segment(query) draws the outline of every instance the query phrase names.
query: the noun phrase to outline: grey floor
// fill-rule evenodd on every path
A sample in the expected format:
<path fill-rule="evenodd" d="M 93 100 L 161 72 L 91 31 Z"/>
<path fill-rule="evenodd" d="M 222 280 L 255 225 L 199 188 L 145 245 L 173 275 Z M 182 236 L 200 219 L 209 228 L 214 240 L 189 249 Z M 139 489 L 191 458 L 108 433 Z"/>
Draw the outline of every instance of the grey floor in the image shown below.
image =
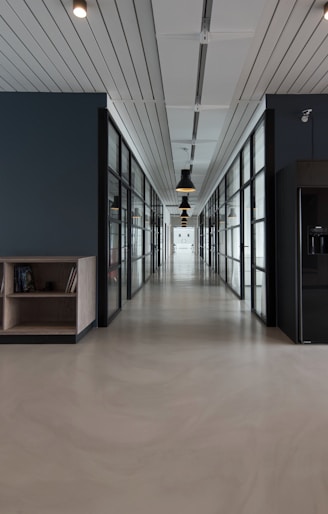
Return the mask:
<path fill-rule="evenodd" d="M 0 345 L 0 514 L 326 514 L 328 509 L 328 346 L 294 345 L 277 329 L 264 327 L 204 265 L 199 265 L 190 254 L 176 254 L 172 263 L 152 279 L 107 329 L 95 329 L 77 345 Z"/>

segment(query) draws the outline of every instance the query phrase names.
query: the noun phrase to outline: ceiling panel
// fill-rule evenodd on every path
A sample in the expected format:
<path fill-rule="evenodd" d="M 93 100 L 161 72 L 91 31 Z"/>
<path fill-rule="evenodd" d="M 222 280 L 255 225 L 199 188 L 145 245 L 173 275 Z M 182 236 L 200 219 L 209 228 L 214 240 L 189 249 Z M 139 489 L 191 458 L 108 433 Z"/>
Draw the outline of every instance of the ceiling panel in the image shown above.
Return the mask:
<path fill-rule="evenodd" d="M 165 98 L 168 105 L 193 105 L 195 100 L 197 71 L 199 47 L 199 42 L 191 40 L 171 39 L 167 39 L 157 38 L 161 65 Z"/>
<path fill-rule="evenodd" d="M 191 139 L 192 135 L 192 128 L 194 112 L 190 109 L 175 109 L 169 108 L 167 110 L 167 114 L 170 132 L 170 136 L 172 140 Z"/>
<path fill-rule="evenodd" d="M 243 64 L 250 46 L 250 38 L 225 41 L 225 40 L 212 41 L 208 46 L 203 90 L 202 97 L 202 103 L 212 105 L 229 105 L 231 101 L 236 85 L 240 75 L 240 70 Z"/>
<path fill-rule="evenodd" d="M 229 2 L 224 0 L 213 1 L 212 17 L 211 20 L 210 31 L 230 31 L 255 30 L 263 10 L 267 0 L 249 0 L 245 1 L 237 0 L 230 0 Z"/>
<path fill-rule="evenodd" d="M 171 34 L 178 33 L 196 33 L 201 31 L 201 24 L 202 10 L 203 6 L 201 0 L 187 0 L 189 2 L 173 0 L 153 0 L 152 4 L 156 29 L 157 34 L 162 33 L 167 33 Z"/>
<path fill-rule="evenodd" d="M 204 140 L 213 139 L 217 141 L 221 132 L 224 122 L 226 117 L 227 109 L 214 109 L 200 112 L 199 119 L 198 129 L 197 134 L 197 139 Z"/>

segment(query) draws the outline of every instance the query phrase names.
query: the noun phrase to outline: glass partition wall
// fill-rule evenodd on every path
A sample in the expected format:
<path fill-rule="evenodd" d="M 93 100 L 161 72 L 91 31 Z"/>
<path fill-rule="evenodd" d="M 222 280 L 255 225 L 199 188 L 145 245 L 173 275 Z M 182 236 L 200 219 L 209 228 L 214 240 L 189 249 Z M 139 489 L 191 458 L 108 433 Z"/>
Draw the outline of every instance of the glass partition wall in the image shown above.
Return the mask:
<path fill-rule="evenodd" d="M 275 325 L 274 233 L 273 214 L 269 211 L 274 203 L 274 187 L 272 187 L 273 165 L 273 126 L 271 114 L 267 112 L 243 146 L 200 215 L 199 222 L 201 238 L 200 243 L 200 255 L 233 291 L 251 309 L 268 325 Z"/>
<path fill-rule="evenodd" d="M 163 219 L 163 206 L 144 173 L 107 111 L 101 111 L 99 115 L 100 140 L 99 185 L 99 237 L 98 282 L 99 326 L 107 326 L 120 310 L 124 302 L 131 298 L 143 285 L 162 262 L 161 246 Z"/>

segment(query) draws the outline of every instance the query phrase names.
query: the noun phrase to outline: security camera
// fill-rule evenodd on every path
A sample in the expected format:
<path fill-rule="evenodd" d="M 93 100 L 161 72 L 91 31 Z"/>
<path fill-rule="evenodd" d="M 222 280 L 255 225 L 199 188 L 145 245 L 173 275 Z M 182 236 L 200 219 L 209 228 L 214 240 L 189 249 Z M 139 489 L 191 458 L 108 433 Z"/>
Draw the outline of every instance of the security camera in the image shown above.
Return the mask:
<path fill-rule="evenodd" d="M 308 122 L 310 114 L 312 113 L 312 109 L 306 109 L 302 111 L 301 121 L 304 123 Z"/>

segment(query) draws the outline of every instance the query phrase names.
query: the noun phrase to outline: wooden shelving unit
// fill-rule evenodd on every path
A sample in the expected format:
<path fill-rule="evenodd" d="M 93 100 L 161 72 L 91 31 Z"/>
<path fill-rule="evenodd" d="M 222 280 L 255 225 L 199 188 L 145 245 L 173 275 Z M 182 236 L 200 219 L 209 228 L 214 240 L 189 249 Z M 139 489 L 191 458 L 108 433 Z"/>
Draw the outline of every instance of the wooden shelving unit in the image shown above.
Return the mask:
<path fill-rule="evenodd" d="M 0 280 L 4 275 L 4 292 L 0 299 L 0 342 L 77 342 L 94 324 L 96 317 L 96 257 L 9 257 L 0 259 Z M 27 265 L 31 267 L 35 290 L 30 292 L 15 292 L 15 266 Z M 69 277 L 73 266 L 77 268 L 77 277 L 76 290 L 72 292 L 65 292 Z"/>

